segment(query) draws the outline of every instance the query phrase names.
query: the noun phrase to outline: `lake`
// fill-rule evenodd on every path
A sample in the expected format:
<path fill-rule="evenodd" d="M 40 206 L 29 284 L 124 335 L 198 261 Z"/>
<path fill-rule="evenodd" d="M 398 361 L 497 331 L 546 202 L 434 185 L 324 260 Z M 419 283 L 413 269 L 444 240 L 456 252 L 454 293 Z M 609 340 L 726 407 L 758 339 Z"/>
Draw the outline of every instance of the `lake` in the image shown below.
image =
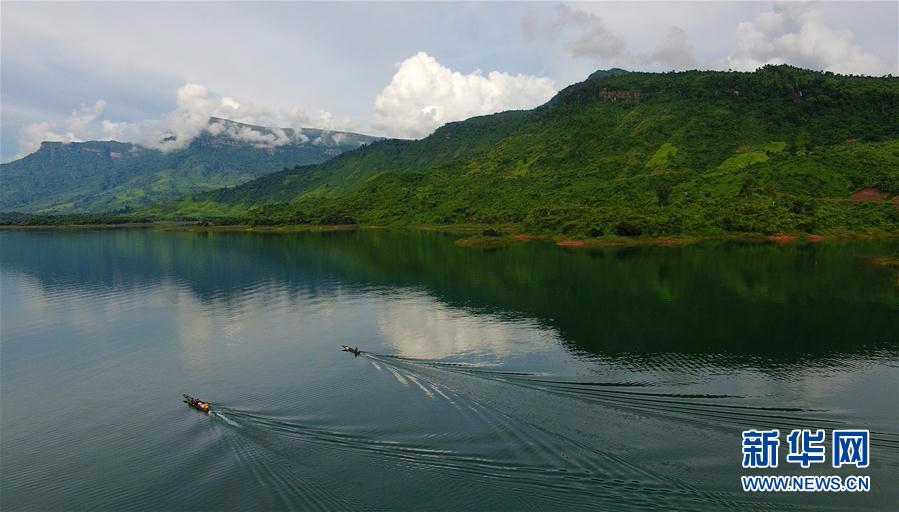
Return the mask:
<path fill-rule="evenodd" d="M 0 231 L 0 505 L 5 510 L 180 510 L 185 509 L 418 510 L 700 510 L 819 509 L 894 510 L 899 498 L 899 292 L 895 271 L 870 264 L 869 257 L 897 254 L 899 240 L 778 244 L 719 240 L 678 247 L 635 246 L 585 250 L 534 242 L 489 251 L 457 247 L 449 234 L 394 230 L 288 234 L 167 232 L 130 229 L 99 231 Z M 871 430 L 871 467 L 832 469 L 829 462 L 806 469 L 785 462 L 786 435 L 792 428 Z M 740 475 L 871 475 L 870 493 L 743 493 Z M 753 470 L 741 468 L 741 431 L 779 428 L 782 449 L 778 469 Z M 211 401 L 208 416 L 184 405 L 182 392 Z M 339 350 L 342 343 L 361 347 L 360 357 Z"/>

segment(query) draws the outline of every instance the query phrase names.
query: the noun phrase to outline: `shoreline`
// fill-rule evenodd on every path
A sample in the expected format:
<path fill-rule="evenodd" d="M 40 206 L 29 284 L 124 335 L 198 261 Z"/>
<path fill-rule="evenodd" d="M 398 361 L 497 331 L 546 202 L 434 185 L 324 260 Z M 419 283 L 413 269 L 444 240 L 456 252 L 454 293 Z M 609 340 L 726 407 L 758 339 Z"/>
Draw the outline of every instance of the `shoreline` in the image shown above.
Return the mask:
<path fill-rule="evenodd" d="M 580 239 L 545 233 L 527 233 L 516 225 L 493 226 L 464 224 L 448 225 L 304 225 L 253 226 L 245 224 L 223 225 L 199 225 L 192 222 L 162 221 L 156 222 L 101 224 L 15 225 L 0 225 L 0 231 L 11 230 L 58 230 L 63 231 L 86 230 L 151 229 L 169 232 L 274 233 L 334 232 L 364 230 L 405 230 L 467 235 L 454 241 L 456 245 L 462 247 L 487 249 L 505 247 L 534 241 L 551 242 L 558 246 L 572 249 L 643 245 L 666 246 L 681 246 L 706 241 L 742 240 L 777 244 L 814 243 L 833 241 L 866 240 L 899 237 L 899 232 L 813 233 L 786 233 L 771 235 L 756 233 L 734 233 L 714 235 L 682 235 L 635 237 L 612 236 Z M 486 230 L 494 233 L 485 234 Z"/>
<path fill-rule="evenodd" d="M 8 224 L 0 225 L 0 231 L 29 230 L 98 230 L 127 229 L 131 228 L 144 229 L 158 227 L 160 223 L 148 222 L 141 223 L 127 223 L 105 224 L 34 224 L 30 225 L 22 224 Z"/>
<path fill-rule="evenodd" d="M 571 249 L 584 249 L 610 247 L 646 246 L 675 247 L 710 241 L 741 241 L 774 244 L 818 243 L 832 241 L 843 241 L 899 238 L 899 232 L 885 233 L 876 233 L 800 234 L 767 235 L 754 233 L 740 233 L 717 235 L 690 235 L 639 237 L 628 237 L 612 236 L 599 238 L 571 239 L 556 235 L 539 235 L 522 233 L 497 237 L 486 237 L 477 235 L 457 240 L 456 245 L 474 248 L 492 248 L 515 245 L 533 240 L 551 242 L 558 246 Z M 499 241 L 505 239 L 505 244 Z"/>

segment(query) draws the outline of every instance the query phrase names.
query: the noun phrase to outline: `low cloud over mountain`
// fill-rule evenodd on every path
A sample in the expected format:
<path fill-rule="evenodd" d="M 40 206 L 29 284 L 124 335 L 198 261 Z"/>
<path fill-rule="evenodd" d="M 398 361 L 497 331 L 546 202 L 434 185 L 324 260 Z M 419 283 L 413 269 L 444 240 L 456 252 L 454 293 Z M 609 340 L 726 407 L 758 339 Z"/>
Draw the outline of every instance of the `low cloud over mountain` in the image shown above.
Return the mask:
<path fill-rule="evenodd" d="M 194 138 L 206 131 L 214 135 L 226 135 L 261 148 L 270 148 L 292 143 L 300 143 L 308 141 L 299 129 L 307 126 L 326 130 L 353 129 L 352 122 L 336 119 L 330 113 L 322 111 L 310 114 L 298 107 L 276 110 L 248 101 L 213 94 L 203 84 L 187 83 L 178 89 L 176 96 L 176 109 L 161 119 L 150 119 L 133 122 L 117 122 L 102 118 L 107 103 L 101 99 L 90 105 L 82 105 L 62 121 L 46 121 L 28 124 L 20 132 L 18 139 L 21 151 L 17 158 L 36 151 L 44 141 L 75 142 L 90 140 L 115 140 L 134 143 L 164 152 L 186 148 Z M 275 127 L 265 131 L 254 130 L 245 125 Z M 236 123 L 215 122 L 226 118 Z"/>

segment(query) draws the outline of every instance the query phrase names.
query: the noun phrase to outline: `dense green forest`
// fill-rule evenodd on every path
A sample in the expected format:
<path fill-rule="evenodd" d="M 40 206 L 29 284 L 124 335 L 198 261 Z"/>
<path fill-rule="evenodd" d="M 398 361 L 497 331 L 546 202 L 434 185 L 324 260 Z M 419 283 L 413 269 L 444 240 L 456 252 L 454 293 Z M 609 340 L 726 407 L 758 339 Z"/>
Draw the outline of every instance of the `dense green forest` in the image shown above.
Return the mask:
<path fill-rule="evenodd" d="M 587 80 L 564 89 L 548 103 L 531 111 L 505 112 L 446 125 L 420 141 L 384 140 L 320 164 L 289 169 L 234 187 L 201 194 L 142 210 L 141 215 L 190 218 L 239 217 L 253 224 L 356 223 L 387 225 L 432 224 L 515 224 L 526 230 L 580 237 L 691 234 L 869 231 L 897 230 L 896 195 L 899 191 L 899 80 L 892 78 L 851 77 L 803 70 L 787 66 L 767 66 L 752 73 L 699 71 L 657 74 L 614 70 L 595 73 Z"/>
<path fill-rule="evenodd" d="M 373 137 L 349 133 L 304 129 L 297 142 L 270 147 L 257 147 L 253 144 L 222 133 L 203 132 L 183 150 L 163 152 L 128 143 L 112 141 L 92 141 L 81 143 L 44 142 L 38 151 L 13 162 L 0 165 L 0 211 L 52 214 L 119 212 L 185 195 L 239 184 L 285 168 L 323 162 L 336 155 L 377 139 Z M 262 137 L 273 132 L 270 128 L 242 124 L 213 117 L 209 122 L 223 131 L 249 130 Z M 286 129 L 287 135 L 294 136 L 293 130 Z"/>
<path fill-rule="evenodd" d="M 244 183 L 139 209 L 133 215 L 158 219 L 235 220 L 257 225 L 306 224 L 441 225 L 451 224 L 512 225 L 529 232 L 559 234 L 574 238 L 610 236 L 709 235 L 732 233 L 803 233 L 896 232 L 899 221 L 899 79 L 845 76 L 781 66 L 766 66 L 752 73 L 703 71 L 644 73 L 611 70 L 594 73 L 586 81 L 569 86 L 546 104 L 533 110 L 506 112 L 448 124 L 419 141 L 382 140 L 341 155 L 322 164 L 295 167 Z"/>

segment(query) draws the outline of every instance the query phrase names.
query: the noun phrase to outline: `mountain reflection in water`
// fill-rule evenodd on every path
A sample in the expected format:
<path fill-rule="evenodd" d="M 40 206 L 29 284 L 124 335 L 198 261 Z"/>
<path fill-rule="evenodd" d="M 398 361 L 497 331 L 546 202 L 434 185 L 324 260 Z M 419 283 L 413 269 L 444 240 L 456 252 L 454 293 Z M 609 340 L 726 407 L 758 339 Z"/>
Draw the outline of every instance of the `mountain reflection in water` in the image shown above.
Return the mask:
<path fill-rule="evenodd" d="M 209 508 L 396 509 L 628 509 L 891 508 L 897 501 L 899 434 L 897 430 L 897 289 L 893 272 L 867 263 L 869 257 L 896 253 L 895 240 L 784 245 L 743 242 L 709 242 L 681 247 L 637 247 L 571 250 L 534 242 L 486 252 L 457 247 L 449 234 L 381 230 L 301 234 L 193 233 L 118 230 L 114 231 L 7 231 L 0 233 L 2 386 L 0 504 L 6 509 L 108 508 L 165 509 Z M 745 428 L 871 428 L 874 490 L 866 495 L 747 495 L 739 492 L 739 432 Z M 179 401 L 184 391 L 213 402 L 210 417 L 190 414 Z M 366 351 L 358 359 L 338 350 L 344 342 Z M 771 474 L 806 474 L 784 464 Z M 54 414 L 34 414 L 34 402 Z M 833 474 L 822 466 L 807 474 Z"/>

